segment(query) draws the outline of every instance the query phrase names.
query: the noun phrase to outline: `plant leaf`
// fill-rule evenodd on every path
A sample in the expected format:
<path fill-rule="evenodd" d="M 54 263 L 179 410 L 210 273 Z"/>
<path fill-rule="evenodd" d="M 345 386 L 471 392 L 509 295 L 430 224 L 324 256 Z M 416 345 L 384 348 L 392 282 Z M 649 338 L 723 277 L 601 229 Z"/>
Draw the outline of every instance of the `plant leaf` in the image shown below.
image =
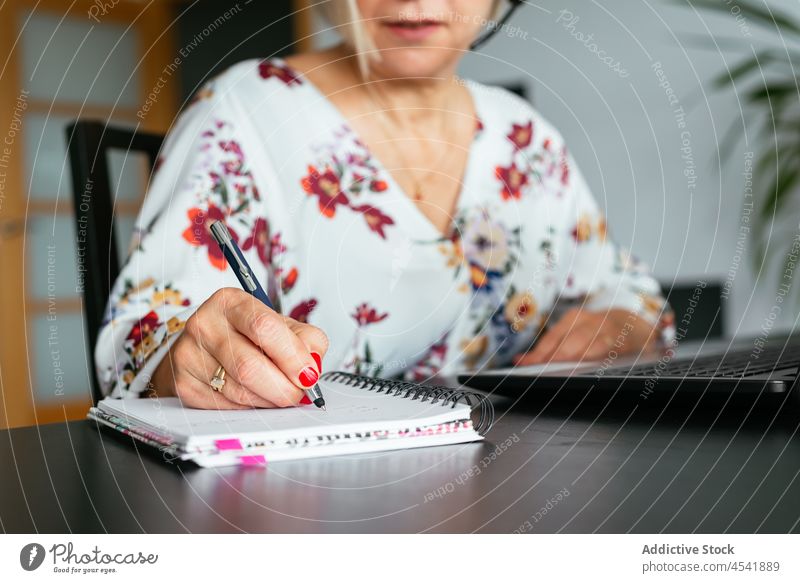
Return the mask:
<path fill-rule="evenodd" d="M 752 90 L 746 95 L 746 100 L 752 104 L 765 101 L 770 102 L 778 102 L 794 94 L 799 96 L 798 87 L 795 83 L 782 83 L 776 82 L 773 84 L 768 84 Z"/>
<path fill-rule="evenodd" d="M 750 73 L 775 60 L 775 54 L 768 52 L 764 53 L 758 54 L 741 62 L 728 71 L 722 73 L 712 81 L 713 86 L 718 89 L 734 83 L 738 79 L 745 76 Z"/>
<path fill-rule="evenodd" d="M 741 129 L 748 130 L 747 148 L 759 152 L 752 174 L 754 212 L 753 219 L 752 257 L 755 273 L 770 271 L 782 263 L 785 270 L 792 258 L 785 246 L 785 236 L 776 228 L 790 221 L 797 225 L 797 216 L 788 216 L 800 184 L 800 94 L 795 71 L 795 61 L 800 60 L 796 48 L 786 49 L 786 41 L 800 42 L 800 20 L 789 17 L 785 12 L 773 12 L 763 0 L 756 6 L 756 0 L 740 0 L 735 4 L 727 0 L 670 0 L 686 8 L 714 11 L 733 20 L 741 29 L 745 26 L 759 27 L 770 33 L 758 53 L 753 54 L 753 45 L 731 36 L 703 34 L 688 35 L 688 44 L 718 51 L 726 50 L 736 55 L 738 50 L 749 51 L 733 67 L 719 73 L 711 82 L 713 89 L 736 88 L 738 81 L 748 81 L 743 97 L 748 107 L 748 118 L 732 123 L 718 147 L 719 156 L 727 162 L 739 141 Z M 758 128 L 752 141 L 749 135 L 750 126 Z M 793 295 L 800 301 L 800 290 L 795 286 Z M 776 259 L 779 253 L 783 253 L 783 261 Z"/>

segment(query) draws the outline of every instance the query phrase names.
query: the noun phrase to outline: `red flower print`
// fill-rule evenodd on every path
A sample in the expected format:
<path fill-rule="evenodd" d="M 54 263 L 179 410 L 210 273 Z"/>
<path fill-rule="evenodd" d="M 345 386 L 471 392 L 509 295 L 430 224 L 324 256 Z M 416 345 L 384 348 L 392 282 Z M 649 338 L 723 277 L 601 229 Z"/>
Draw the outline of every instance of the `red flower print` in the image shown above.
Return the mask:
<path fill-rule="evenodd" d="M 303 84 L 301 78 L 290 68 L 284 65 L 280 65 L 270 60 L 264 60 L 259 65 L 259 75 L 264 79 L 268 79 L 274 77 L 286 84 L 288 86 Z"/>
<path fill-rule="evenodd" d="M 448 346 L 445 341 L 441 341 L 435 344 L 430 347 L 429 352 L 429 356 L 442 360 L 446 357 Z"/>
<path fill-rule="evenodd" d="M 568 159 L 566 147 L 563 147 L 561 153 L 560 167 L 561 169 L 561 180 L 562 184 L 566 186 L 569 182 L 570 170 L 568 163 Z"/>
<path fill-rule="evenodd" d="M 183 232 L 182 236 L 187 242 L 196 247 L 207 247 L 209 261 L 216 268 L 223 271 L 226 267 L 226 261 L 222 252 L 216 241 L 211 234 L 209 226 L 218 220 L 224 220 L 225 216 L 221 209 L 213 205 L 209 205 L 209 209 L 193 208 L 187 212 L 191 225 Z M 235 231 L 229 228 L 232 238 L 238 243 L 238 237 Z"/>
<path fill-rule="evenodd" d="M 317 299 L 310 299 L 300 303 L 291 310 L 289 314 L 289 317 L 299 322 L 307 323 L 308 317 L 315 308 L 317 304 Z"/>
<path fill-rule="evenodd" d="M 228 140 L 226 141 L 219 141 L 219 147 L 224 151 L 229 152 L 233 152 L 239 159 L 243 159 L 243 153 L 239 144 L 234 140 Z"/>
<path fill-rule="evenodd" d="M 522 149 L 530 145 L 533 135 L 533 130 L 532 121 L 528 121 L 528 123 L 524 125 L 512 124 L 512 130 L 507 136 L 509 140 L 513 143 L 516 149 Z"/>
<path fill-rule="evenodd" d="M 134 347 L 138 346 L 144 338 L 156 330 L 160 324 L 158 315 L 155 311 L 151 311 L 135 323 L 128 335 L 126 339 L 134 341 Z"/>
<path fill-rule="evenodd" d="M 370 190 L 374 192 L 381 192 L 385 191 L 388 187 L 386 182 L 381 180 L 372 180 L 370 184 Z"/>
<path fill-rule="evenodd" d="M 243 251 L 247 251 L 254 247 L 256 248 L 260 261 L 267 267 L 270 263 L 271 258 L 270 247 L 270 232 L 269 225 L 264 218 L 258 218 L 255 222 L 252 233 L 245 241 L 241 248 Z"/>
<path fill-rule="evenodd" d="M 411 370 L 412 381 L 421 382 L 429 380 L 432 376 L 439 373 L 445 360 L 448 349 L 446 337 L 430 347 L 427 353 Z"/>
<path fill-rule="evenodd" d="M 371 307 L 366 303 L 361 303 L 356 309 L 352 316 L 355 319 L 359 326 L 363 326 L 379 322 L 387 318 L 389 313 L 386 313 L 379 315 L 376 309 Z"/>
<path fill-rule="evenodd" d="M 342 191 L 339 178 L 330 167 L 326 167 L 325 171 L 321 175 L 314 166 L 309 165 L 308 170 L 308 175 L 301 180 L 302 187 L 307 194 L 318 196 L 320 212 L 326 217 L 331 218 L 335 215 L 336 205 L 347 205 L 349 201 Z"/>
<path fill-rule="evenodd" d="M 476 118 L 476 132 L 480 132 L 484 130 L 484 125 L 481 119 L 480 118 Z"/>
<path fill-rule="evenodd" d="M 521 189 L 528 184 L 528 176 L 516 167 L 516 165 L 513 161 L 510 167 L 497 167 L 495 173 L 497 178 L 502 182 L 503 186 L 501 193 L 503 200 L 507 200 L 512 198 L 519 199 L 521 196 Z"/>
<path fill-rule="evenodd" d="M 298 271 L 296 267 L 293 267 L 286 276 L 282 279 L 281 284 L 281 288 L 284 293 L 289 292 L 294 286 L 297 280 L 298 275 Z"/>
<path fill-rule="evenodd" d="M 285 244 L 281 240 L 282 236 L 280 232 L 277 232 L 272 238 L 270 245 L 270 260 L 279 255 L 285 252 L 287 248 Z"/>
<path fill-rule="evenodd" d="M 226 176 L 239 176 L 243 173 L 241 171 L 243 166 L 241 160 L 228 160 L 224 161 L 221 165 L 223 172 Z"/>
<path fill-rule="evenodd" d="M 362 213 L 370 230 L 376 233 L 382 238 L 386 238 L 384 230 L 385 226 L 394 224 L 393 219 L 383 213 L 378 209 L 370 205 L 359 205 L 351 208 L 354 211 Z"/>

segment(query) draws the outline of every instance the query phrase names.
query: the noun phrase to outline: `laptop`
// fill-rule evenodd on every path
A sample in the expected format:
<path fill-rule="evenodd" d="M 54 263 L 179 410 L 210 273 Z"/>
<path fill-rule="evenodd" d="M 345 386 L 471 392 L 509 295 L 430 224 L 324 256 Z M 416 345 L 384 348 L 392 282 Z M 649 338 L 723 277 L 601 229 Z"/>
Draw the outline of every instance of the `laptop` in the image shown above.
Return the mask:
<path fill-rule="evenodd" d="M 667 353 L 644 357 L 607 358 L 601 362 L 553 362 L 542 365 L 475 371 L 458 375 L 458 381 L 467 386 L 495 393 L 518 397 L 524 394 L 583 393 L 588 389 L 635 396 L 643 400 L 679 394 L 688 396 L 737 394 L 750 396 L 777 395 L 789 398 L 794 404 L 800 404 L 798 380 L 800 369 L 800 335 L 769 339 L 757 338 L 734 341 L 688 342 Z"/>

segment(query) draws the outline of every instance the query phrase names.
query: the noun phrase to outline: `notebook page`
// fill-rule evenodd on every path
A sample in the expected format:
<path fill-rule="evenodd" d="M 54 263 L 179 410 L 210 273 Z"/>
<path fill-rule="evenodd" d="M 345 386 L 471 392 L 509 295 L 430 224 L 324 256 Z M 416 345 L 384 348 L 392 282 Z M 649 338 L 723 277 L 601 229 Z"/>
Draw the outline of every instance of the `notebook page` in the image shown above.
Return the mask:
<path fill-rule="evenodd" d="M 188 447 L 208 445 L 217 440 L 248 435 L 251 439 L 260 436 L 270 439 L 298 438 L 334 434 L 343 432 L 412 429 L 418 426 L 469 419 L 471 409 L 464 404 L 442 406 L 442 400 L 435 403 L 379 393 L 322 379 L 319 384 L 325 398 L 327 412 L 310 405 L 288 408 L 235 411 L 200 410 L 183 407 L 177 398 L 144 399 L 105 399 L 98 404 L 103 411 L 129 419 L 137 425 L 159 434 L 172 437 L 178 444 Z"/>

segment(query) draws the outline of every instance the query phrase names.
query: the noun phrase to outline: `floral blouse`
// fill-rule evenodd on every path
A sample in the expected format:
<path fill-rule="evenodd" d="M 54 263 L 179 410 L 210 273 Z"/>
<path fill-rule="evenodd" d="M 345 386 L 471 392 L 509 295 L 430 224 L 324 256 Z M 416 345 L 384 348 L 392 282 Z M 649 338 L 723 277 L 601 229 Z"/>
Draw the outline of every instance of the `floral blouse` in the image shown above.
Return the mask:
<path fill-rule="evenodd" d="M 444 237 L 422 213 L 350 127 L 346 118 L 314 85 L 279 59 L 242 61 L 207 83 L 177 120 L 165 143 L 139 216 L 126 263 L 114 287 L 96 349 L 97 371 L 105 394 L 118 397 L 138 396 L 195 309 L 220 287 L 240 287 L 208 229 L 215 220 L 224 220 L 279 311 L 324 329 L 331 343 L 322 368 L 414 380 L 480 367 L 506 365 L 514 355 L 530 347 L 537 333 L 567 306 L 579 304 L 589 309 L 625 308 L 658 324 L 663 342 L 671 343 L 674 333 L 672 314 L 647 270 L 609 240 L 605 219 L 557 131 L 522 99 L 501 89 L 466 81 L 476 108 L 475 132 L 450 234 Z"/>

